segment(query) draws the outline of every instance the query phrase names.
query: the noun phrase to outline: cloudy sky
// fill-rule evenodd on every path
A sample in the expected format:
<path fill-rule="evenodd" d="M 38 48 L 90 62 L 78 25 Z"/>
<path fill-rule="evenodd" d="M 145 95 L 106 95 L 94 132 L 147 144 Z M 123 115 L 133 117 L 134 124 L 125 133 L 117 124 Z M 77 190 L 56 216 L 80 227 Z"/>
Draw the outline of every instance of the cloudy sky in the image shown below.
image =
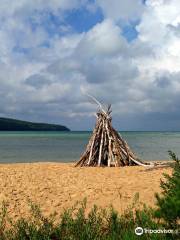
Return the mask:
<path fill-rule="evenodd" d="M 95 120 L 94 113 L 97 107 L 91 103 L 84 93 L 88 92 L 96 97 L 105 104 L 112 103 L 114 126 L 120 130 L 180 130 L 180 0 L 174 0 L 53 0 L 0 0 L 0 116 L 18 118 L 32 121 L 58 123 L 67 125 L 73 130 L 87 130 L 92 128 Z"/>

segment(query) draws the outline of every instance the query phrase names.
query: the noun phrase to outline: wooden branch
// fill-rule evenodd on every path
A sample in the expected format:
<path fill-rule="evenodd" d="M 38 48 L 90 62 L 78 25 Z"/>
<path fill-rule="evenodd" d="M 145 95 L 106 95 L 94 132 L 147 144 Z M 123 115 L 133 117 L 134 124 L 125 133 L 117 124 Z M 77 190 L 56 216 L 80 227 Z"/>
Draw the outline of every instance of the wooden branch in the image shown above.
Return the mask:
<path fill-rule="evenodd" d="M 78 162 L 77 162 L 75 166 L 104 166 L 104 165 L 109 167 L 113 166 L 117 167 L 122 166 L 136 165 L 145 166 L 150 166 L 147 164 L 145 164 L 137 158 L 130 148 L 127 143 L 120 135 L 112 126 L 110 112 L 111 114 L 111 107 L 109 106 L 106 112 L 102 109 L 102 105 L 95 99 L 94 100 L 100 107 L 100 111 L 96 114 L 97 118 L 96 124 L 92 135 L 87 146 L 85 151 Z M 95 98 L 92 95 L 91 98 Z"/>
<path fill-rule="evenodd" d="M 104 121 L 103 120 L 102 129 L 101 140 L 100 144 L 99 155 L 98 162 L 98 166 L 102 165 L 101 164 L 102 148 L 103 144 L 103 139 L 104 133 L 103 129 L 104 125 Z"/>

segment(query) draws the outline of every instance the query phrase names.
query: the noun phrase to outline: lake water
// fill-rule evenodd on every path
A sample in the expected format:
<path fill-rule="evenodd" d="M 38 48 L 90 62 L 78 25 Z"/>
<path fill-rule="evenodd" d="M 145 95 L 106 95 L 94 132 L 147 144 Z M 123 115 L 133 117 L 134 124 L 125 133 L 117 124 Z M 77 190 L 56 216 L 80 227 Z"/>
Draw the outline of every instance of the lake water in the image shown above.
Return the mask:
<path fill-rule="evenodd" d="M 0 163 L 30 162 L 42 162 L 46 161 L 57 162 L 70 162 L 78 160 L 88 142 L 91 132 L 0 132 Z M 165 160 L 169 159 L 167 151 L 170 150 L 174 151 L 176 154 L 180 156 L 180 132 L 121 132 L 121 136 L 127 141 L 130 146 L 140 159 L 147 160 Z"/>

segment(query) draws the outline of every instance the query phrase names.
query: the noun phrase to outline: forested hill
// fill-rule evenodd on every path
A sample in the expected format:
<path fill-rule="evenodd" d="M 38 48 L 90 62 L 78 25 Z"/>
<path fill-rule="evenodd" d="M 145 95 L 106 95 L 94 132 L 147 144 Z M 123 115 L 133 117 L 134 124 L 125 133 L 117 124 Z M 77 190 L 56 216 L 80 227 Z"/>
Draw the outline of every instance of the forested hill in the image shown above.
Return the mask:
<path fill-rule="evenodd" d="M 0 131 L 70 131 L 70 129 L 69 129 L 65 126 L 54 124 L 40 123 L 36 123 L 25 121 L 18 120 L 14 119 L 6 118 L 0 118 Z"/>

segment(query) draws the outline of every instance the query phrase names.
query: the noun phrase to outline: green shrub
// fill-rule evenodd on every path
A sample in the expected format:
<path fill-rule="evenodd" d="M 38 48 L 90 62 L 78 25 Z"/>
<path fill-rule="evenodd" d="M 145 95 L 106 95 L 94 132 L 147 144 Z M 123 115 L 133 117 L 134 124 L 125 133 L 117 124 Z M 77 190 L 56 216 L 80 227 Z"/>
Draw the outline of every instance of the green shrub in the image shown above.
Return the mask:
<path fill-rule="evenodd" d="M 134 229 L 138 226 L 147 227 L 153 229 L 159 228 L 159 226 L 153 219 L 153 210 L 145 207 L 143 210 L 132 211 L 134 206 L 128 208 L 123 215 L 119 215 L 112 207 L 108 210 L 104 210 L 95 206 L 91 210 L 88 215 L 85 214 L 86 206 L 86 201 L 83 201 L 80 206 L 75 206 L 72 208 L 67 210 L 61 215 L 59 223 L 54 224 L 54 216 L 47 218 L 43 216 L 38 206 L 31 204 L 31 217 L 28 219 L 21 219 L 14 223 L 3 214 L 1 215 L 3 224 L 1 224 L 0 229 L 1 231 L 0 240 L 73 240 L 124 240 L 139 239 L 139 237 L 135 235 Z M 159 235 L 148 236 L 148 234 L 145 234 L 140 237 L 142 239 L 167 239 Z M 10 224 L 10 228 L 6 228 L 6 223 Z M 6 212 L 5 207 L 3 209 L 4 213 Z"/>
<path fill-rule="evenodd" d="M 180 161 L 173 152 L 169 151 L 169 153 L 171 157 L 175 162 L 173 169 L 173 171 L 172 176 L 168 175 L 169 174 L 164 174 L 166 180 L 165 181 L 161 181 L 161 187 L 163 191 L 161 195 L 157 193 L 156 194 L 157 204 L 158 208 L 156 212 L 155 210 L 155 215 L 156 217 L 164 220 L 164 223 L 166 227 L 172 229 L 176 229 L 179 227 L 180 219 Z"/>

